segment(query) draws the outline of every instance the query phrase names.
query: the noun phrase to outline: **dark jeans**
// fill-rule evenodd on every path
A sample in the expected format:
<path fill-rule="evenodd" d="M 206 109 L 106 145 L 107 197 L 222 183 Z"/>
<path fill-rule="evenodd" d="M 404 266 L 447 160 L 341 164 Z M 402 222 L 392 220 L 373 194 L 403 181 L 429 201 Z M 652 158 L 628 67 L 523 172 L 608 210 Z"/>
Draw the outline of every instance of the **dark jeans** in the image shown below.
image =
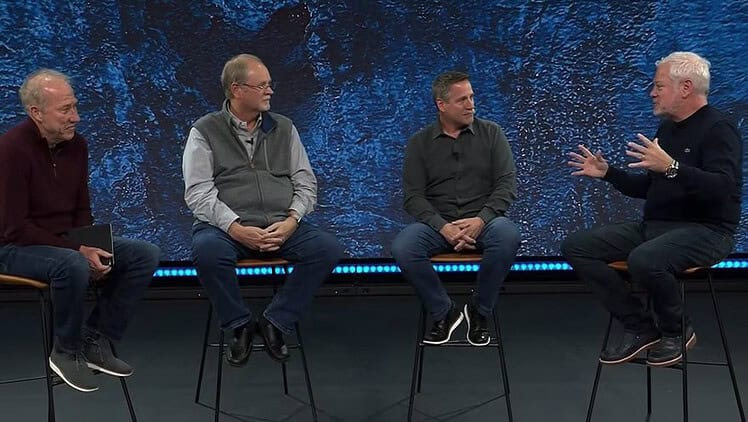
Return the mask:
<path fill-rule="evenodd" d="M 42 245 L 28 246 L 4 245 L 0 248 L 0 272 L 48 282 L 50 286 L 54 320 L 55 346 L 58 350 L 69 352 L 79 351 L 82 347 L 82 327 L 85 310 L 86 292 L 89 286 L 90 274 L 88 262 L 84 256 L 76 250 Z M 115 264 L 108 276 L 97 282 L 101 287 L 101 295 L 86 323 L 88 329 L 95 331 L 112 340 L 120 341 L 128 323 L 151 280 L 159 262 L 160 250 L 156 245 L 143 241 L 114 237 L 114 248 Z"/>
<path fill-rule="evenodd" d="M 271 254 L 254 251 L 233 240 L 225 231 L 206 223 L 198 223 L 193 226 L 192 243 L 192 256 L 199 278 L 216 310 L 222 329 L 227 330 L 238 327 L 251 320 L 251 313 L 243 299 L 239 288 L 235 267 L 238 260 L 246 258 L 279 257 L 286 259 L 294 265 L 293 270 L 264 312 L 264 317 L 285 334 L 291 334 L 302 312 L 312 300 L 318 287 L 329 275 L 343 255 L 343 250 L 334 236 L 302 221 L 298 228 L 281 247 L 279 251 Z"/>
<path fill-rule="evenodd" d="M 397 235 L 392 244 L 392 253 L 404 276 L 413 286 L 422 302 L 431 314 L 434 320 L 443 320 L 453 303 L 446 291 L 430 260 L 432 256 L 441 253 L 454 252 L 452 247 L 440 233 L 423 223 L 415 223 L 408 226 Z M 520 235 L 517 226 L 507 217 L 497 217 L 487 224 L 476 240 L 477 250 L 482 253 L 482 259 L 472 300 L 480 314 L 490 316 L 497 302 L 500 288 L 514 261 L 520 242 Z"/>
<path fill-rule="evenodd" d="M 668 335 L 679 335 L 681 331 L 682 304 L 676 275 L 691 267 L 713 265 L 730 253 L 734 244 L 733 235 L 698 223 L 655 221 L 616 224 L 575 232 L 563 242 L 561 249 L 563 255 L 584 282 L 590 286 L 611 314 L 622 323 L 627 330 L 641 332 L 658 326 L 662 333 Z M 653 301 L 653 311 L 657 321 L 645 310 L 642 301 L 632 295 L 630 288 L 618 272 L 608 267 L 607 262 L 627 260 L 631 281 L 645 288 Z"/>

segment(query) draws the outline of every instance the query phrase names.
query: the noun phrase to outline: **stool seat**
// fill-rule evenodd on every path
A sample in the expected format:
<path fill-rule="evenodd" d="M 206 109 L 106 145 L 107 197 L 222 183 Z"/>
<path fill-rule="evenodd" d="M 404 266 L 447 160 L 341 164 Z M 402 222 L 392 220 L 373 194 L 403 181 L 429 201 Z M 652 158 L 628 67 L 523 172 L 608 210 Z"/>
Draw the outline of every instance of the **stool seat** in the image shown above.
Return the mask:
<path fill-rule="evenodd" d="M 615 270 L 623 272 L 628 272 L 628 261 L 615 261 L 608 263 L 609 267 Z M 689 268 L 681 273 L 685 275 L 690 275 L 698 272 L 708 270 L 710 267 L 698 266 Z"/>
<path fill-rule="evenodd" d="M 236 262 L 236 266 L 245 268 L 250 267 L 264 266 L 283 265 L 290 265 L 289 261 L 282 258 L 270 258 L 264 259 L 250 258 L 248 259 L 242 259 Z"/>
<path fill-rule="evenodd" d="M 5 274 L 0 274 L 0 284 L 19 286 L 24 286 L 39 289 L 45 289 L 49 287 L 48 283 L 46 283 L 33 279 L 24 277 Z"/>
<path fill-rule="evenodd" d="M 435 263 L 453 262 L 474 263 L 479 263 L 482 259 L 482 255 L 478 253 L 445 253 L 443 254 L 439 254 L 432 256 L 430 260 Z"/>

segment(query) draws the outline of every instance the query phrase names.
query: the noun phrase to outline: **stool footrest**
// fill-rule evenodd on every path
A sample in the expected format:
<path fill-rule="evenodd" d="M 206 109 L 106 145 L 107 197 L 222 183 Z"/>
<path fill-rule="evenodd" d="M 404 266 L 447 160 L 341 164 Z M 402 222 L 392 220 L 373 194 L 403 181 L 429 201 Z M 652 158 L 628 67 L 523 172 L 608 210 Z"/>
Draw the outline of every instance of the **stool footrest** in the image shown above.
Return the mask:
<path fill-rule="evenodd" d="M 46 376 L 42 375 L 43 376 L 29 377 L 15 379 L 1 380 L 0 381 L 0 385 L 17 383 L 34 381 L 47 379 L 46 378 Z"/>
<path fill-rule="evenodd" d="M 429 344 L 431 343 L 420 342 L 419 345 L 425 347 L 433 347 L 437 348 L 442 347 L 472 347 L 476 348 L 497 347 L 500 345 L 497 341 L 491 341 L 486 345 L 480 346 L 476 346 L 470 343 L 466 340 L 449 340 L 451 341 L 441 344 Z"/>
<path fill-rule="evenodd" d="M 263 344 L 253 344 L 252 347 L 252 351 L 261 351 L 266 349 L 266 346 Z M 299 347 L 301 346 L 297 343 L 293 343 L 295 344 L 286 344 L 287 348 L 292 350 L 301 348 Z M 219 343 L 211 343 L 207 346 L 215 348 L 219 347 Z M 227 348 L 229 344 L 224 344 L 223 346 Z"/>

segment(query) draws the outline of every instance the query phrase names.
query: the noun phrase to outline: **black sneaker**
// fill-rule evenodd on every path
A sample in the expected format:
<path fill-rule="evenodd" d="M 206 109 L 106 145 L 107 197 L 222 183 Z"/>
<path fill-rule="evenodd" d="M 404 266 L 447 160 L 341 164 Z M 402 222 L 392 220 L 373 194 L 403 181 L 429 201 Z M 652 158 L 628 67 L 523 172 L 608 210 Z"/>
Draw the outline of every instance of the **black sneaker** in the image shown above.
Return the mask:
<path fill-rule="evenodd" d="M 675 336 L 663 336 L 659 344 L 649 350 L 647 358 L 647 365 L 655 367 L 662 367 L 674 365 L 680 362 L 683 356 L 682 349 L 682 334 Z M 693 327 L 687 326 L 686 331 L 686 350 L 691 350 L 695 345 L 697 340 Z"/>
<path fill-rule="evenodd" d="M 463 313 L 457 309 L 454 303 L 443 320 L 434 321 L 431 331 L 424 336 L 423 343 L 435 345 L 443 344 L 449 341 L 454 330 L 460 325 L 464 318 Z"/>
<path fill-rule="evenodd" d="M 485 346 L 489 344 L 490 338 L 487 327 L 487 322 L 486 317 L 479 313 L 477 309 L 471 304 L 465 304 L 463 313 L 467 322 L 467 339 L 470 344 L 476 346 Z"/>
<path fill-rule="evenodd" d="M 250 320 L 250 321 L 239 327 L 233 330 L 233 334 L 229 340 L 226 356 L 226 360 L 230 365 L 238 367 L 245 365 L 252 350 L 253 337 L 256 330 L 256 324 L 254 320 Z"/>
<path fill-rule="evenodd" d="M 133 368 L 128 364 L 115 356 L 109 339 L 103 336 L 86 336 L 83 353 L 89 368 L 114 376 L 121 377 L 127 377 L 133 374 Z"/>
<path fill-rule="evenodd" d="M 59 351 L 54 347 L 49 358 L 50 369 L 60 377 L 63 381 L 76 390 L 83 392 L 91 392 L 99 389 L 95 381 L 95 377 L 92 371 L 88 366 L 82 352 L 70 353 Z"/>
<path fill-rule="evenodd" d="M 599 359 L 602 364 L 620 364 L 632 360 L 637 354 L 654 346 L 660 341 L 660 334 L 656 330 L 653 329 L 642 332 L 624 331 L 621 341 L 617 346 L 610 347 L 602 352 Z"/>

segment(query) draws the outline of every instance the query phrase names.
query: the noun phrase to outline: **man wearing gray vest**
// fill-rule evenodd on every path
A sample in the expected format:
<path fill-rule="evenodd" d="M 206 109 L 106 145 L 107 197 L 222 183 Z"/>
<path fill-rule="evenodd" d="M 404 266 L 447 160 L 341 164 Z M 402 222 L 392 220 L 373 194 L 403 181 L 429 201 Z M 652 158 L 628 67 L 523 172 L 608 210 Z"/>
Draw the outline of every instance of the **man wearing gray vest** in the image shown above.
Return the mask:
<path fill-rule="evenodd" d="M 235 366 L 244 365 L 249 357 L 254 333 L 260 332 L 270 357 L 281 362 L 290 357 L 282 336 L 292 333 L 303 309 L 311 302 L 318 287 L 328 276 L 344 253 L 335 236 L 314 227 L 302 218 L 313 210 L 316 200 L 316 179 L 296 128 L 290 119 L 278 114 L 269 112 L 273 86 L 269 71 L 258 57 L 243 53 L 230 59 L 224 66 L 221 79 L 226 98 L 222 110 L 203 116 L 191 127 L 183 157 L 183 171 L 185 183 L 185 200 L 195 217 L 192 235 L 192 257 L 200 280 L 217 312 L 221 326 L 229 339 L 226 361 Z M 258 320 L 254 318 L 241 296 L 235 271 L 238 259 L 280 256 L 292 262 L 295 268 Z"/>

